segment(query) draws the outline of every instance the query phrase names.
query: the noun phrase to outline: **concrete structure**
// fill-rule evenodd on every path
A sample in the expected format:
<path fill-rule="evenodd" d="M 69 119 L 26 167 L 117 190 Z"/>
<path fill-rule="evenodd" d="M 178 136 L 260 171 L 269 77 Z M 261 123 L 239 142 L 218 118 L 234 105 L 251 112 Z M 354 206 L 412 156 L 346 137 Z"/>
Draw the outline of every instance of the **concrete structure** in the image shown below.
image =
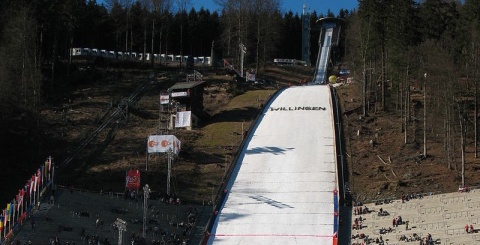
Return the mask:
<path fill-rule="evenodd" d="M 324 84 L 328 83 L 328 67 L 332 62 L 332 51 L 333 47 L 338 45 L 339 41 L 339 33 L 342 27 L 338 24 L 343 20 L 336 18 L 322 18 L 316 21 L 322 23 L 321 31 L 319 39 L 319 47 L 320 47 L 318 55 L 317 60 L 314 78 L 311 84 Z"/>

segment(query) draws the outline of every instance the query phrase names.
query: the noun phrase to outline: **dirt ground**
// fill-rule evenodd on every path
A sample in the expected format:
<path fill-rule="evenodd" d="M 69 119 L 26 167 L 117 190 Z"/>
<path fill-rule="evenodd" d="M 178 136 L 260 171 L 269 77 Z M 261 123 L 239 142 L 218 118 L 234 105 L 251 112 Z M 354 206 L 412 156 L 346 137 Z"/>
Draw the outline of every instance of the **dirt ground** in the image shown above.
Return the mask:
<path fill-rule="evenodd" d="M 53 156 L 55 164 L 60 165 L 74 153 L 75 158 L 58 172 L 58 184 L 93 190 L 122 192 L 125 184 L 125 171 L 131 168 L 142 169 L 142 182 L 150 185 L 155 193 L 161 195 L 165 193 L 167 171 L 165 155 L 145 155 L 147 135 L 159 133 L 159 91 L 165 90 L 184 76 L 160 71 L 153 74 L 149 72 L 121 72 L 105 70 L 96 82 L 78 85 L 69 93 L 65 94 L 64 100 L 54 106 L 46 105 L 39 110 L 40 118 L 24 113 L 10 115 L 14 120 L 2 120 L 0 139 L 3 160 L 0 178 L 2 189 L 0 201 L 5 203 L 12 199 L 29 177 L 48 156 Z M 458 176 L 460 167 L 457 162 L 457 170 L 448 170 L 442 142 L 429 139 L 427 160 L 420 157 L 423 152 L 422 138 L 415 141 L 411 138 L 404 144 L 404 134 L 400 129 L 400 117 L 393 113 L 371 113 L 365 118 L 358 109 L 361 104 L 361 89 L 359 84 L 354 83 L 336 88 L 342 102 L 345 144 L 345 165 L 348 184 L 357 199 L 366 201 L 413 193 L 456 191 L 461 180 Z M 182 139 L 183 152 L 175 161 L 172 174 L 172 189 L 178 195 L 192 203 L 207 203 L 211 201 L 215 187 L 221 182 L 229 159 L 234 155 L 241 138 L 222 149 L 203 147 L 194 143 L 206 135 L 202 126 L 190 131 L 176 130 L 175 135 Z M 225 106 L 234 97 L 227 92 L 229 76 L 216 76 L 214 72 L 204 71 L 208 92 L 203 103 L 210 120 L 223 121 L 235 120 L 241 122 L 236 113 L 225 113 Z M 268 67 L 262 75 L 264 79 L 275 84 L 274 89 L 288 84 L 299 85 L 312 77 L 313 70 L 305 68 L 283 67 Z M 102 123 L 110 113 L 144 83 L 148 83 L 147 88 L 123 117 L 110 124 L 86 146 L 79 151 L 79 147 Z M 476 177 L 479 161 L 474 158 L 471 143 L 467 149 L 466 181 L 469 186 L 479 185 Z M 254 118 L 258 110 L 247 110 L 240 113 L 243 117 Z M 254 89 L 267 89 L 263 85 Z"/>
<path fill-rule="evenodd" d="M 452 164 L 452 170 L 448 168 L 443 141 L 439 137 L 433 138 L 431 131 L 427 139 L 427 158 L 423 157 L 424 148 L 423 139 L 423 131 L 418 129 L 416 135 L 411 128 L 408 132 L 406 143 L 404 130 L 402 132 L 400 113 L 386 112 L 369 112 L 365 118 L 361 110 L 362 99 L 361 84 L 355 83 L 343 87 L 339 87 L 337 91 L 342 102 L 345 143 L 346 148 L 345 157 L 349 172 L 349 185 L 356 199 L 364 202 L 393 197 L 399 199 L 403 194 L 426 193 L 436 193 L 455 192 L 461 184 L 461 155 L 458 146 L 457 158 Z M 473 141 L 467 145 L 465 171 L 465 184 L 472 187 L 480 185 L 477 172 L 480 161 L 474 157 Z"/>

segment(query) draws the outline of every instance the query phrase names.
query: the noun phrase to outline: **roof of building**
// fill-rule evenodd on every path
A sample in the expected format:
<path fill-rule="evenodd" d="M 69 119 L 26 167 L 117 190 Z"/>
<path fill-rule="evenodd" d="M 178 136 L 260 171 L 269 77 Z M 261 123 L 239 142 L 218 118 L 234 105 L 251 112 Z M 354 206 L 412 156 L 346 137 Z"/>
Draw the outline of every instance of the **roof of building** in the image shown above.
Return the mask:
<path fill-rule="evenodd" d="M 175 84 L 167 90 L 170 90 L 168 91 L 182 89 L 187 89 L 195 87 L 204 83 L 206 82 L 204 81 L 190 81 L 188 82 L 179 82 Z"/>

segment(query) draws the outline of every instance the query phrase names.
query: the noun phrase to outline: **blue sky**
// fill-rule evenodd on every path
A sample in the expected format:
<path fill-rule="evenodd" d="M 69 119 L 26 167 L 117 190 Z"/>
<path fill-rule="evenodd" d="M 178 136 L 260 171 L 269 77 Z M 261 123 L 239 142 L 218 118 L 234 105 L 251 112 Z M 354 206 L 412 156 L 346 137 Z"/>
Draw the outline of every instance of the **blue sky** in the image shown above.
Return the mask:
<path fill-rule="evenodd" d="M 296 12 L 302 14 L 303 4 L 306 4 L 307 10 L 310 8 L 311 12 L 316 11 L 318 15 L 321 13 L 326 14 L 328 9 L 336 15 L 341 8 L 350 10 L 357 9 L 358 4 L 358 0 L 305 0 L 301 1 L 295 0 L 280 0 L 281 4 L 281 8 L 282 12 L 287 12 L 290 10 L 294 13 Z M 191 3 L 194 8 L 198 11 L 202 6 L 206 9 L 208 9 L 211 11 L 220 10 L 220 7 L 214 3 L 214 0 L 192 0 Z"/>

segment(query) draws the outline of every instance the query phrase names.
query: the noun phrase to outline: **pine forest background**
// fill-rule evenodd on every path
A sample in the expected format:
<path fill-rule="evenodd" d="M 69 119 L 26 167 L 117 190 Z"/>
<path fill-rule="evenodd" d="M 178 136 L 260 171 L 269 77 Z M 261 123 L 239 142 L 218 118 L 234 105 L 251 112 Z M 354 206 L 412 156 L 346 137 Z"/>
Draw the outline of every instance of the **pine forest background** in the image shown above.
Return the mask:
<path fill-rule="evenodd" d="M 302 13 L 280 12 L 280 0 L 217 0 L 222 12 L 192 9 L 189 0 L 106 0 L 103 6 L 91 0 L 0 0 L 0 148 L 4 157 L 15 148 L 8 139 L 9 129 L 18 117 L 34 118 L 40 107 L 60 103 L 70 86 L 93 79 L 89 77 L 76 78 L 69 63 L 69 47 L 84 47 L 120 51 L 200 56 L 210 56 L 212 48 L 217 59 L 227 58 L 235 63 L 239 60 L 239 45 L 244 44 L 247 49 L 246 64 L 259 72 L 275 58 L 301 59 Z M 441 142 L 447 167 L 459 174 L 468 146 L 477 158 L 477 124 L 478 58 L 480 42 L 480 1 L 426 0 L 422 1 L 404 0 L 358 0 L 358 9 L 321 13 L 311 12 L 310 59 L 314 66 L 318 50 L 319 27 L 315 21 L 322 17 L 336 17 L 344 19 L 340 45 L 335 51 L 333 60 L 347 65 L 353 78 L 361 84 L 362 112 L 364 116 L 381 113 L 394 115 L 399 131 L 405 132 L 405 144 L 424 146 L 423 157 L 429 157 L 426 146 L 428 141 Z M 45 157 L 39 154 L 21 161 L 43 162 Z M 18 164 L 18 158 L 6 158 L 2 164 Z M 35 128 L 36 120 L 31 120 L 26 127 Z M 145 61 L 140 68 L 148 68 L 154 65 Z M 21 147 L 28 147 L 34 142 L 23 142 Z M 415 88 L 424 93 L 419 95 L 414 92 Z"/>

